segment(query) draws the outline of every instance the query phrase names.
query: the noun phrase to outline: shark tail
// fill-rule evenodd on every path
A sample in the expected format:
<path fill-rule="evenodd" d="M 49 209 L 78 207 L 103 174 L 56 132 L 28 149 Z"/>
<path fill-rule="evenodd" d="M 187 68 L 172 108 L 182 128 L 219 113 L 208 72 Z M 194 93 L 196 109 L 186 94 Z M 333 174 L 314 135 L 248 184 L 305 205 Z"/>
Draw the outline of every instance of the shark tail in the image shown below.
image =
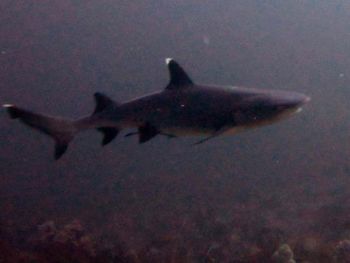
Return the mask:
<path fill-rule="evenodd" d="M 78 131 L 73 120 L 49 116 L 36 113 L 23 109 L 11 104 L 6 104 L 2 106 L 7 109 L 7 111 L 12 119 L 18 119 L 22 122 L 28 126 L 41 132 L 53 138 L 55 142 L 55 147 L 54 156 L 57 161 L 66 151 L 70 142 Z"/>
<path fill-rule="evenodd" d="M 91 116 L 76 120 L 50 116 L 30 111 L 11 104 L 4 104 L 3 106 L 7 111 L 10 117 L 10 118 L 19 120 L 26 125 L 53 138 L 55 142 L 55 147 L 54 156 L 55 160 L 59 160 L 67 150 L 69 144 L 78 132 L 91 128 L 95 128 L 103 134 L 102 146 L 110 143 L 119 134 L 119 127 L 110 126 L 110 123 L 104 121 L 104 117 L 109 114 L 110 111 L 116 110 L 119 104 L 115 102 L 106 96 L 100 93 L 94 93 L 96 104 L 95 110 Z"/>

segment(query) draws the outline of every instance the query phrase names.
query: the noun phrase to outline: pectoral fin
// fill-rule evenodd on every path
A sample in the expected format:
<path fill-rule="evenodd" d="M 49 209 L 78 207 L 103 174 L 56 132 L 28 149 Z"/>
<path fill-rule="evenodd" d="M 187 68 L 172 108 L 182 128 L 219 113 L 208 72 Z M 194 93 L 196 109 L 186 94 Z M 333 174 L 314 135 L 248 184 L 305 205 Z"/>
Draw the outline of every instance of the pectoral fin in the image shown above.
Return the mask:
<path fill-rule="evenodd" d="M 68 143 L 60 142 L 56 142 L 55 147 L 54 157 L 56 161 L 57 160 L 60 159 L 65 152 L 66 152 L 68 147 Z"/>
<path fill-rule="evenodd" d="M 217 130 L 211 135 L 193 144 L 196 145 L 201 144 L 211 139 L 221 135 L 232 128 L 233 127 L 223 127 Z"/>
<path fill-rule="evenodd" d="M 170 139 L 177 138 L 177 136 L 176 135 L 160 132 L 157 134 L 165 136 Z M 128 137 L 136 135 L 139 135 L 139 131 L 135 131 L 137 132 L 131 132 L 124 135 L 124 137 Z"/>
<path fill-rule="evenodd" d="M 148 123 L 143 124 L 145 125 L 139 127 L 138 129 L 139 137 L 139 142 L 140 144 L 148 141 L 154 137 L 159 134 L 159 130 L 155 127 Z"/>

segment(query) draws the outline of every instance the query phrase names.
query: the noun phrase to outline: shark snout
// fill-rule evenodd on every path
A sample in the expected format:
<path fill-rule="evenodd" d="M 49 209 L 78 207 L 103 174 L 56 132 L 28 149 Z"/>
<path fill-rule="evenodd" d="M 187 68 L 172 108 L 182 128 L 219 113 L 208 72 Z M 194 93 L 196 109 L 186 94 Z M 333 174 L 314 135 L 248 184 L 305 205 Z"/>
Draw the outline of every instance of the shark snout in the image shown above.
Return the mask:
<path fill-rule="evenodd" d="M 284 92 L 275 96 L 272 96 L 271 101 L 272 104 L 283 110 L 292 109 L 297 109 L 301 107 L 310 101 L 310 97 L 307 96 L 301 93 L 289 92 Z"/>
<path fill-rule="evenodd" d="M 292 100 L 294 104 L 298 106 L 298 105 L 301 106 L 305 104 L 311 100 L 310 97 L 305 95 L 301 93 L 293 93 L 291 100 Z"/>

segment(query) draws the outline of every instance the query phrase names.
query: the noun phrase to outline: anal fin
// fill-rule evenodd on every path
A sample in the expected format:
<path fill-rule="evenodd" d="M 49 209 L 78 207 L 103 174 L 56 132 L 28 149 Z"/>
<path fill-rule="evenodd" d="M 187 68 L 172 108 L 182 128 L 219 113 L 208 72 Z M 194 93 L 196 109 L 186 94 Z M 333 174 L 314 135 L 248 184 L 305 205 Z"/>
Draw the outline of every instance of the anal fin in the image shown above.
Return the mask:
<path fill-rule="evenodd" d="M 103 134 L 103 138 L 102 143 L 103 146 L 108 144 L 109 143 L 113 140 L 114 140 L 117 135 L 118 135 L 119 131 L 118 129 L 110 127 L 101 127 L 96 129 Z"/>

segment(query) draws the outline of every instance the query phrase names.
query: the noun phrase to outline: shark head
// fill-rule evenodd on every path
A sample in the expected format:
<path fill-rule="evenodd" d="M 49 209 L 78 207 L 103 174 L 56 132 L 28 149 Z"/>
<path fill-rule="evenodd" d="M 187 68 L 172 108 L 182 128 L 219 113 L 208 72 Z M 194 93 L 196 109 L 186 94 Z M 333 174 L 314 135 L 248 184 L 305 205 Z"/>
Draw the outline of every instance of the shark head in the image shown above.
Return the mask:
<path fill-rule="evenodd" d="M 303 105 L 310 101 L 309 97 L 301 93 L 284 91 L 268 90 L 257 90 L 251 89 L 248 91 L 244 90 L 241 94 L 240 110 L 235 110 L 234 112 L 236 119 L 240 124 L 250 126 L 258 126 L 273 123 L 281 120 L 301 111 Z"/>
<path fill-rule="evenodd" d="M 170 58 L 166 60 L 170 74 L 170 82 L 166 88 L 169 91 L 175 91 L 178 96 L 183 97 L 187 94 L 191 101 L 192 109 L 195 109 L 189 117 L 198 116 L 198 119 L 203 120 L 202 126 L 212 126 L 216 132 L 213 134 L 221 134 L 225 130 L 231 127 L 244 128 L 257 127 L 277 122 L 301 111 L 302 106 L 308 102 L 310 98 L 302 93 L 279 90 L 266 90 L 242 87 L 222 86 L 215 86 L 199 85 L 192 81 L 192 80 L 181 66 L 177 62 Z M 197 122 L 196 126 L 201 126 Z"/>

